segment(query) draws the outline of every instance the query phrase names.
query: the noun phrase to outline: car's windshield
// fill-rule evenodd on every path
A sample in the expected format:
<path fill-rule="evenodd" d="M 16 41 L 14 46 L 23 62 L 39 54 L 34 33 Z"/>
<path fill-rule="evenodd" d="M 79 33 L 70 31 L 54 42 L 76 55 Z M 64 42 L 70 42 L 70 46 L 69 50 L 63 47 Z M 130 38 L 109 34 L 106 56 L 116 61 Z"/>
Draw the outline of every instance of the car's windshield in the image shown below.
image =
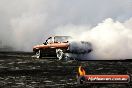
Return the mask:
<path fill-rule="evenodd" d="M 46 42 L 42 44 L 48 45 L 46 44 L 51 43 L 54 41 L 52 41 L 52 37 L 50 37 L 45 41 Z"/>
<path fill-rule="evenodd" d="M 55 36 L 55 40 L 53 41 L 58 42 L 66 42 L 70 40 L 71 39 L 73 39 L 69 36 Z"/>

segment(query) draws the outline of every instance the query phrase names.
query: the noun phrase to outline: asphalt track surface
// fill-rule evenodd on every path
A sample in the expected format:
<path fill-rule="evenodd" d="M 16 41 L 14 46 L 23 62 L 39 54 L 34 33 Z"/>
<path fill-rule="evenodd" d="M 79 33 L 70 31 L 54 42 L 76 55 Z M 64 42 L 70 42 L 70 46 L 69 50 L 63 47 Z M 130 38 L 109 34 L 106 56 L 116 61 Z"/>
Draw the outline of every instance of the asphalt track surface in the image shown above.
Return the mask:
<path fill-rule="evenodd" d="M 77 83 L 76 75 L 77 75 L 78 68 L 80 65 L 83 66 L 86 71 L 87 74 L 128 74 L 132 77 L 132 61 L 72 61 L 60 61 L 56 58 L 52 58 L 50 57 L 39 59 L 32 57 L 32 52 L 0 52 L 0 88 L 83 88 L 81 87 L 86 88 L 132 88 L 132 79 L 131 79 L 130 83 L 124 84 L 91 84 L 81 85 Z"/>

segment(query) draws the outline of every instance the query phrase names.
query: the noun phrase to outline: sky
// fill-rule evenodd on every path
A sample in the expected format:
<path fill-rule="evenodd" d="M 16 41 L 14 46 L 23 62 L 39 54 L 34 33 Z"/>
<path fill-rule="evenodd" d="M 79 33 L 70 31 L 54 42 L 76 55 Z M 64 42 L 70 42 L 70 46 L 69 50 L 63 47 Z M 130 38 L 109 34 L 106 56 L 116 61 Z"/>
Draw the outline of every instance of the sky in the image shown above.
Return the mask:
<path fill-rule="evenodd" d="M 88 35 L 92 35 L 88 33 L 91 31 L 96 30 L 94 34 L 99 34 L 104 36 L 101 37 L 102 42 L 106 41 L 108 39 L 102 39 L 107 37 L 108 36 L 103 34 L 106 33 L 101 29 L 105 28 L 115 30 L 111 32 L 119 34 L 116 29 L 120 29 L 120 28 L 113 26 L 118 23 L 124 27 L 119 30 L 118 31 L 119 32 L 124 33 L 124 29 L 126 31 L 131 31 L 128 33 L 131 33 L 132 15 L 132 10 L 131 12 L 132 5 L 132 1 L 130 0 L 0 0 L 0 47 L 4 47 L 7 46 L 11 47 L 15 50 L 20 51 L 32 51 L 32 47 L 37 44 L 41 44 L 44 40 L 50 36 L 57 35 L 68 35 L 75 36 L 78 40 L 78 37 L 83 36 L 83 39 L 88 40 L 90 40 Z M 129 44 L 126 44 L 126 41 L 131 41 L 131 35 L 129 39 L 127 32 L 122 38 L 122 35 L 121 35 L 117 37 L 121 37 L 119 39 L 124 39 L 127 49 L 129 46 Z M 96 46 L 94 43 L 95 47 L 105 46 L 108 47 L 109 43 L 104 45 L 101 42 L 100 46 Z M 121 41 L 121 47 L 125 46 L 123 41 L 123 45 Z M 94 37 L 97 42 L 99 42 L 97 37 Z M 112 25 L 107 27 L 108 23 L 110 25 Z M 115 41 L 110 41 L 115 43 L 117 44 Z M 110 46 L 115 48 L 117 45 L 115 46 Z M 116 38 L 114 37 L 113 36 L 109 38 Z M 132 52 L 132 49 L 128 50 Z M 106 49 L 107 50 L 103 50 L 103 52 L 108 50 Z M 100 31 L 99 33 L 97 32 Z"/>

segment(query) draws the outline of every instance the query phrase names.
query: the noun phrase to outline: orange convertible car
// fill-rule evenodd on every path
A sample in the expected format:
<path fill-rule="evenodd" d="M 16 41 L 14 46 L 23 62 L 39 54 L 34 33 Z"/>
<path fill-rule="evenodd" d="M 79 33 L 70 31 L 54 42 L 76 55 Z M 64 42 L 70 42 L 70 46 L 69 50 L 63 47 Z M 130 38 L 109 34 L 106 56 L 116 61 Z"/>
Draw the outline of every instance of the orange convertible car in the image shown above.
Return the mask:
<path fill-rule="evenodd" d="M 39 58 L 48 56 L 53 57 L 51 56 L 56 57 L 60 60 L 61 59 L 67 59 L 71 58 L 70 55 L 73 54 L 81 54 L 88 53 L 92 51 L 92 47 L 90 43 L 85 41 L 72 41 L 72 37 L 68 36 L 55 36 L 53 37 L 49 37 L 43 44 L 34 46 L 33 48 L 33 52 L 35 53 L 37 58 Z"/>

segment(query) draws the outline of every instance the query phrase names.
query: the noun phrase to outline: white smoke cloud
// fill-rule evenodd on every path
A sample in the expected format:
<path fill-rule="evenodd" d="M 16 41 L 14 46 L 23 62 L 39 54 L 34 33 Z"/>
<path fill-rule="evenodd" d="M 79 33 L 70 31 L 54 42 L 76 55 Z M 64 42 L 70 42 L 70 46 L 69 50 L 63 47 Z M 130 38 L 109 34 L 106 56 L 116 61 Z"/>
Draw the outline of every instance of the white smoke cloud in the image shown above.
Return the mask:
<path fill-rule="evenodd" d="M 101 23 L 97 25 L 97 26 L 93 28 L 89 31 L 84 33 L 83 35 L 83 39 L 88 40 L 91 42 L 92 42 L 94 52 L 93 50 L 93 56 L 100 59 L 128 59 L 132 58 L 131 51 L 132 53 L 132 45 L 131 47 L 132 43 L 132 31 L 131 27 L 125 25 L 130 24 L 132 24 L 132 23 L 129 23 L 128 21 L 124 23 L 122 23 L 118 21 L 113 21 L 113 20 L 109 18 L 107 19 Z"/>
<path fill-rule="evenodd" d="M 88 26 L 78 26 L 68 25 L 57 29 L 57 30 L 64 29 L 69 31 L 75 29 L 77 30 L 75 31 L 62 33 L 65 34 L 63 35 L 68 34 L 67 33 L 73 36 L 78 40 L 90 41 L 88 42 L 92 43 L 93 48 L 93 52 L 90 54 L 92 59 L 124 59 L 128 59 L 132 58 L 132 53 L 131 55 L 132 49 L 132 31 L 132 21 L 131 23 L 132 19 L 131 18 L 128 20 L 124 22 L 114 21 L 113 19 L 109 18 L 100 23 L 96 26 L 92 28 L 91 28 Z"/>

